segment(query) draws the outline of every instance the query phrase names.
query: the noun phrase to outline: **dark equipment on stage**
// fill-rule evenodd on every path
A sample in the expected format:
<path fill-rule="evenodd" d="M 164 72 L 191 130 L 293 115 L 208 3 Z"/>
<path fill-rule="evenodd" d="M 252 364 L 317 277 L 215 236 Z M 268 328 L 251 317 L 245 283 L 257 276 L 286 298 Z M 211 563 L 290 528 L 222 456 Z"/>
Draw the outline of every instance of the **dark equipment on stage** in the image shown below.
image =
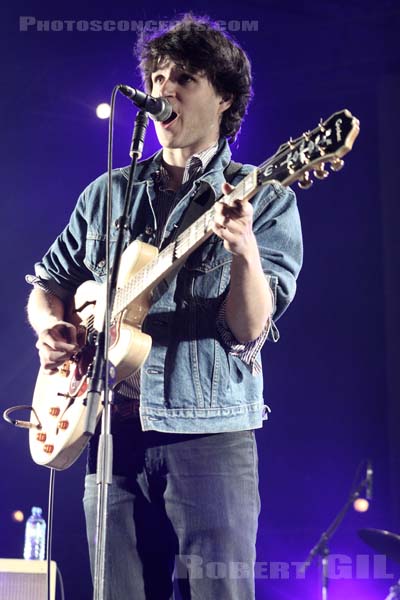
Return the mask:
<path fill-rule="evenodd" d="M 379 553 L 384 554 L 390 559 L 400 563 L 400 535 L 395 534 L 385 530 L 381 530 L 369 528 L 359 530 L 358 534 L 361 539 L 372 548 Z M 388 595 L 385 600 L 400 600 L 400 579 L 396 584 L 391 587 Z"/>

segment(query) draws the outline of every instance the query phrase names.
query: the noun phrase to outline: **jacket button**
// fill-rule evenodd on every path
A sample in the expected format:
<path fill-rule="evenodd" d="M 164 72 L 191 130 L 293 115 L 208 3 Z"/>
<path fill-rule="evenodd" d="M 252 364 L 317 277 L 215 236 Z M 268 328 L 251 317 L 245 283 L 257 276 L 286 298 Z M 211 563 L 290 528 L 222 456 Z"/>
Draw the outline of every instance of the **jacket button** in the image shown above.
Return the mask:
<path fill-rule="evenodd" d="M 146 235 L 150 236 L 152 235 L 154 231 L 153 227 L 152 227 L 149 225 L 148 224 L 145 228 L 145 231 Z"/>
<path fill-rule="evenodd" d="M 103 268 L 105 266 L 106 262 L 103 258 L 102 260 L 100 260 L 97 264 L 97 268 Z"/>

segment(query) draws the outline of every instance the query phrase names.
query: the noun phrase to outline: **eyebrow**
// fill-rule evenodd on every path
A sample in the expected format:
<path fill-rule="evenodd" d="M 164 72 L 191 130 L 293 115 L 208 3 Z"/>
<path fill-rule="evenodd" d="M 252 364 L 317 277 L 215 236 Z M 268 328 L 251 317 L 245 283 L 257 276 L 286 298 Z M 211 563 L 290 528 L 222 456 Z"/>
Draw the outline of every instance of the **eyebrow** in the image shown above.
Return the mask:
<path fill-rule="evenodd" d="M 193 69 L 188 66 L 187 67 L 183 65 L 175 64 L 173 68 L 172 67 L 172 72 L 182 73 L 186 73 L 191 75 L 194 76 L 200 76 L 203 74 L 201 71 Z M 162 74 L 163 70 L 166 68 L 166 65 L 162 66 L 158 66 L 151 74 L 151 78 L 152 78 L 158 74 Z"/>

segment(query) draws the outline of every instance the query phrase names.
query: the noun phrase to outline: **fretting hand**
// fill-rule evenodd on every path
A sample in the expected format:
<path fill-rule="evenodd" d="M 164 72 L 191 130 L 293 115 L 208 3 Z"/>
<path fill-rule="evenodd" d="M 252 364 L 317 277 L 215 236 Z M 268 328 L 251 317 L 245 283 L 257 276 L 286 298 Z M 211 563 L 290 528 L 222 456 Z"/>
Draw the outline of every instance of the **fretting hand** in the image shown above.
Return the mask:
<path fill-rule="evenodd" d="M 253 232 L 253 209 L 251 204 L 247 201 L 237 199 L 230 205 L 222 201 L 215 204 L 215 212 L 213 228 L 214 233 L 223 240 L 225 249 L 237 256 L 249 257 L 253 254 L 257 246 L 256 239 Z M 226 182 L 221 189 L 226 196 L 235 189 Z"/>

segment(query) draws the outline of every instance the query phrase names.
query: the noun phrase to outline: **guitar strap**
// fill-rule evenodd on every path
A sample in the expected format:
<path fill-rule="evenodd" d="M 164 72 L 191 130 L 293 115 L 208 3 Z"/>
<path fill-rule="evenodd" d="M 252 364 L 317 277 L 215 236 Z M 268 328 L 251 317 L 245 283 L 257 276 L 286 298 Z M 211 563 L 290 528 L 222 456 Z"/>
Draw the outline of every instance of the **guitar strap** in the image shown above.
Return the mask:
<path fill-rule="evenodd" d="M 209 183 L 202 181 L 199 186 L 196 193 L 192 199 L 179 224 L 176 228 L 173 233 L 168 239 L 167 243 L 169 244 L 173 241 L 205 212 L 210 209 L 217 200 Z M 225 180 L 229 183 L 231 182 L 242 167 L 242 163 L 231 161 L 230 162 L 224 171 Z"/>
<path fill-rule="evenodd" d="M 204 213 L 212 207 L 217 200 L 212 189 L 208 183 L 203 181 L 200 184 L 196 193 L 190 203 L 179 224 L 165 243 L 165 245 L 172 242 Z M 242 167 L 242 164 L 231 160 L 224 171 L 225 180 L 230 183 Z M 164 279 L 164 283 L 168 286 L 177 273 L 177 269 L 173 269 Z M 178 270 L 182 267 L 179 265 Z"/>

